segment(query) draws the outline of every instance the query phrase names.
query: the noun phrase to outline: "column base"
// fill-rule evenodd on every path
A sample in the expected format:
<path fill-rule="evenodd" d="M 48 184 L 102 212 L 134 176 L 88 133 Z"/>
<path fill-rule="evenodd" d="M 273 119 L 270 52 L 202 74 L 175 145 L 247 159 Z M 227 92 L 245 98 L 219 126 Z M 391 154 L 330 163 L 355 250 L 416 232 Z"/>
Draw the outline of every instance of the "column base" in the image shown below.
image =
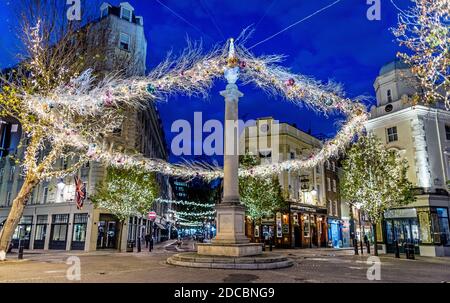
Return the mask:
<path fill-rule="evenodd" d="M 247 256 L 256 256 L 262 254 L 262 244 L 258 243 L 248 243 L 248 239 L 246 243 L 237 244 L 213 243 L 201 243 L 197 244 L 197 251 L 199 255 L 220 256 L 240 257 Z"/>

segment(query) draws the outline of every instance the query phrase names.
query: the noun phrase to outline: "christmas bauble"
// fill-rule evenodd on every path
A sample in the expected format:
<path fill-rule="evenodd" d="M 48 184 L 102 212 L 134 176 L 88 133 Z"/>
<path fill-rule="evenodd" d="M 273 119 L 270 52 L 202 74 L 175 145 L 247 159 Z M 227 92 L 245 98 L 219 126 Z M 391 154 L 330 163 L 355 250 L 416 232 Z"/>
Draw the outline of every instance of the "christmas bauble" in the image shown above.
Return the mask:
<path fill-rule="evenodd" d="M 333 104 L 333 100 L 332 99 L 329 99 L 325 100 L 325 105 L 327 106 L 331 106 Z"/>
<path fill-rule="evenodd" d="M 239 65 L 241 69 L 245 68 L 246 66 L 246 62 L 244 61 L 240 61 Z"/>
<path fill-rule="evenodd" d="M 295 80 L 292 78 L 291 78 L 287 80 L 287 85 L 289 86 L 293 86 L 295 84 Z"/>
<path fill-rule="evenodd" d="M 154 87 L 152 84 L 148 84 L 147 87 L 147 91 L 151 94 L 155 92 L 155 88 Z"/>

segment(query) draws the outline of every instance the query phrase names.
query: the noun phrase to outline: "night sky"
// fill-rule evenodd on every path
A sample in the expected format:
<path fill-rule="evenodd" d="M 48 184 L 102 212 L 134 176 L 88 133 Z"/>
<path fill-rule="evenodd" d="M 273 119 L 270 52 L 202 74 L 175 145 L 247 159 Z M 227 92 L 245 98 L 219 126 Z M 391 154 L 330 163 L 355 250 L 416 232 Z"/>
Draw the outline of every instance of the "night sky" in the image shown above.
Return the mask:
<path fill-rule="evenodd" d="M 365 0 L 342 0 L 336 5 L 301 23 L 269 41 L 259 45 L 252 50 L 256 55 L 267 54 L 283 54 L 288 56 L 282 64 L 292 69 L 292 71 L 310 76 L 322 81 L 332 79 L 343 84 L 347 96 L 354 97 L 361 95 L 374 96 L 373 83 L 382 65 L 394 60 L 399 49 L 389 28 L 396 25 L 397 11 L 389 0 L 381 0 L 381 21 L 369 21 L 366 16 L 366 12 L 369 7 Z M 334 0 L 195 0 L 190 1 L 172 0 L 159 0 L 187 21 L 183 21 L 156 0 L 129 0 L 137 15 L 143 16 L 148 47 L 147 56 L 147 71 L 158 64 L 171 49 L 176 55 L 184 48 L 186 36 L 194 40 L 202 39 L 206 50 L 213 45 L 224 42 L 228 37 L 237 37 L 244 27 L 254 25 L 255 31 L 247 46 L 251 46 L 312 13 L 334 2 Z M 309 110 L 295 106 L 283 100 L 267 96 L 256 88 L 249 85 L 239 89 L 246 95 L 240 99 L 239 117 L 244 120 L 270 116 L 283 122 L 295 123 L 301 130 L 311 129 L 312 134 L 334 135 L 339 117 L 326 118 Z M 194 111 L 202 111 L 204 120 L 211 119 L 223 120 L 224 101 L 218 93 L 225 85 L 225 81 L 217 81 L 208 99 L 187 98 L 182 96 L 170 99 L 168 103 L 159 103 L 158 106 L 169 146 L 174 135 L 170 131 L 172 122 L 177 119 L 193 120 Z M 0 0 L 0 67 L 7 67 L 17 62 L 17 54 L 20 44 L 16 39 L 14 29 L 17 25 L 13 9 L 14 1 Z M 405 0 L 395 0 L 396 5 L 404 7 L 411 2 Z M 123 1 L 108 1 L 114 5 Z"/>

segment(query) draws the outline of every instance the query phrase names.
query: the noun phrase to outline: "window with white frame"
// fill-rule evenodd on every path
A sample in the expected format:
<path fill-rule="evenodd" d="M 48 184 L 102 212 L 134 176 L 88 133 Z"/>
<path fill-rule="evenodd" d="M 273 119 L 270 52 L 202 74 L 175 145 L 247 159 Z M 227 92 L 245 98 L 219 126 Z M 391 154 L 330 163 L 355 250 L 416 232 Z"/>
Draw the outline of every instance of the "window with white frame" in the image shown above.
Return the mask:
<path fill-rule="evenodd" d="M 332 186 L 333 192 L 336 192 L 337 190 L 336 185 L 336 181 L 334 178 L 332 181 Z"/>
<path fill-rule="evenodd" d="M 42 204 L 46 204 L 47 203 L 48 195 L 48 187 L 44 187 L 43 192 L 43 197 Z"/>
<path fill-rule="evenodd" d="M 121 9 L 121 18 L 130 22 L 131 22 L 132 15 L 132 11 L 123 7 Z"/>
<path fill-rule="evenodd" d="M 388 143 L 396 141 L 398 141 L 398 137 L 397 128 L 396 126 L 388 128 L 387 129 L 387 139 Z"/>
<path fill-rule="evenodd" d="M 328 202 L 328 211 L 329 215 L 333 215 L 333 203 L 330 199 Z"/>
<path fill-rule="evenodd" d="M 338 202 L 336 201 L 334 201 L 333 205 L 334 203 L 334 212 L 335 216 L 338 216 L 339 212 L 338 211 Z"/>
<path fill-rule="evenodd" d="M 326 167 L 329 171 L 330 167 L 330 161 L 328 160 L 326 160 Z"/>
<path fill-rule="evenodd" d="M 328 176 L 327 178 L 327 190 L 330 191 L 331 191 L 331 180 Z"/>
<path fill-rule="evenodd" d="M 292 152 L 291 150 L 290 155 L 290 159 L 295 159 L 295 152 Z"/>
<path fill-rule="evenodd" d="M 129 35 L 124 33 L 120 33 L 119 42 L 119 48 L 125 50 L 129 51 L 130 49 L 130 37 Z"/>
<path fill-rule="evenodd" d="M 336 171 L 336 168 L 335 163 L 336 162 L 332 161 L 331 162 L 332 171 Z"/>
<path fill-rule="evenodd" d="M 101 18 L 106 17 L 108 15 L 108 11 L 109 9 L 110 8 L 106 7 L 105 8 L 101 10 Z"/>
<path fill-rule="evenodd" d="M 386 93 L 387 95 L 387 99 L 390 104 L 392 101 L 392 92 L 389 88 Z"/>
<path fill-rule="evenodd" d="M 450 125 L 445 125 L 446 140 L 450 140 Z"/>

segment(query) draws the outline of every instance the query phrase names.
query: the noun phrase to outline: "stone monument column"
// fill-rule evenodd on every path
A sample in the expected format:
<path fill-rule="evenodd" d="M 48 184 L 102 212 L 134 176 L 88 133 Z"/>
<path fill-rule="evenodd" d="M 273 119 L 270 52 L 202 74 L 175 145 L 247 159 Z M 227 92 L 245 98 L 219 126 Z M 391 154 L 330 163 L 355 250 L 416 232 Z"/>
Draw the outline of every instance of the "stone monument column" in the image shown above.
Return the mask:
<path fill-rule="evenodd" d="M 244 95 L 238 89 L 236 82 L 239 76 L 238 60 L 235 53 L 233 40 L 231 38 L 230 48 L 228 58 L 228 64 L 224 72 L 225 77 L 228 83 L 225 90 L 220 93 L 225 99 L 224 165 L 223 192 L 223 198 L 222 203 L 216 205 L 216 212 L 217 232 L 216 237 L 212 239 L 211 244 L 202 244 L 198 245 L 198 253 L 208 255 L 235 256 L 242 256 L 257 255 L 262 253 L 262 248 L 261 244 L 249 243 L 249 239 L 245 235 L 245 207 L 240 203 L 239 194 L 239 180 L 238 176 L 239 162 L 239 151 L 238 144 L 239 140 L 238 125 L 238 99 Z"/>

